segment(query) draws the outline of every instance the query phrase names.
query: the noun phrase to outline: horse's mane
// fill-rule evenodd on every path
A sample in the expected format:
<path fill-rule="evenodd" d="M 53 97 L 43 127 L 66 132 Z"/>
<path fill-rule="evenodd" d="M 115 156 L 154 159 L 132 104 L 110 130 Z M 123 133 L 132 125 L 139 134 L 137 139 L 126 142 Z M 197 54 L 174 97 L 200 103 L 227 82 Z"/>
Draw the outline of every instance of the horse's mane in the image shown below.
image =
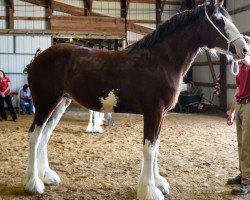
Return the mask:
<path fill-rule="evenodd" d="M 185 26 L 188 22 L 193 21 L 198 18 L 198 16 L 202 13 L 204 13 L 205 6 L 199 6 L 191 10 L 187 10 L 182 12 L 175 15 L 171 18 L 158 26 L 153 32 L 147 35 L 140 40 L 136 42 L 128 47 L 126 48 L 129 50 L 144 48 L 152 47 L 154 44 L 158 42 L 164 38 L 168 35 L 172 34 L 177 28 L 181 26 Z"/>

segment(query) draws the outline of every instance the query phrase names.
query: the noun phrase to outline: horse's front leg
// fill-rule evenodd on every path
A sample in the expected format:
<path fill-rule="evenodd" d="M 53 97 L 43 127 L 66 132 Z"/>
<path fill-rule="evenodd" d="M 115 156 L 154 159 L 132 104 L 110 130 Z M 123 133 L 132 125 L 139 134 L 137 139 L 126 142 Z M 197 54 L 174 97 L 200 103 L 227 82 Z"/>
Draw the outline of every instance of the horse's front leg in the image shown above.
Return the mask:
<path fill-rule="evenodd" d="M 159 149 L 160 140 L 158 139 L 156 142 L 156 152 L 154 164 L 154 175 L 156 187 L 160 189 L 164 196 L 165 195 L 169 195 L 170 191 L 169 192 L 170 187 L 168 181 L 159 174 L 159 171 L 157 159 L 158 155 Z"/>
<path fill-rule="evenodd" d="M 159 143 L 159 136 L 160 128 L 163 117 L 163 113 L 161 111 L 154 113 L 144 114 L 144 137 L 143 156 L 142 169 L 139 181 L 138 189 L 137 194 L 139 200 L 163 200 L 164 197 L 162 192 L 167 193 L 164 191 L 169 191 L 169 186 L 166 180 L 162 178 L 159 174 L 158 170 L 157 159 L 156 157 L 158 153 Z M 161 189 L 164 188 L 164 190 Z"/>

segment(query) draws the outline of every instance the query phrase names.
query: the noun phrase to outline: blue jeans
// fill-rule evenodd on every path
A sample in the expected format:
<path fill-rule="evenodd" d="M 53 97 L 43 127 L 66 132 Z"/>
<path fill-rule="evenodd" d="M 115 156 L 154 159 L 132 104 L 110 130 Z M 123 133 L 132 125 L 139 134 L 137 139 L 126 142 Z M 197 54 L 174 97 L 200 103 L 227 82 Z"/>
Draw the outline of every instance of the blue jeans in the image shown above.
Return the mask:
<path fill-rule="evenodd" d="M 20 99 L 20 105 L 22 113 L 26 113 L 26 108 L 25 103 L 29 103 L 29 113 L 32 114 L 33 112 L 33 103 L 32 99 Z"/>

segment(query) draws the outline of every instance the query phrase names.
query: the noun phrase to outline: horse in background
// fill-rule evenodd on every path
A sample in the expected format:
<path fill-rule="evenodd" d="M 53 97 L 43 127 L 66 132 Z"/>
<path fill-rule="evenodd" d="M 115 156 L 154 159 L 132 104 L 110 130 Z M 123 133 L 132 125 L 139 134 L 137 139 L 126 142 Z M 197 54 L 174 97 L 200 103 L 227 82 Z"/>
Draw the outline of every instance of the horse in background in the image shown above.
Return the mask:
<path fill-rule="evenodd" d="M 184 76 L 194 60 L 201 47 L 215 48 L 223 53 L 230 55 L 235 59 L 244 59 L 249 49 L 244 39 L 232 22 L 228 13 L 222 6 L 223 1 L 211 0 L 211 1 L 195 8 L 175 15 L 169 20 L 158 26 L 157 29 L 126 49 L 114 52 L 88 48 L 67 44 L 54 45 L 37 56 L 28 68 L 28 79 L 36 111 L 33 122 L 29 130 L 29 153 L 25 187 L 29 193 L 43 193 L 45 188 L 44 184 L 59 184 L 61 181 L 59 176 L 49 165 L 47 150 L 47 145 L 53 131 L 72 99 L 91 110 L 102 112 L 131 113 L 143 115 L 144 126 L 143 131 L 143 152 L 142 167 L 137 190 L 137 196 L 139 200 L 164 200 L 164 195 L 169 194 L 169 185 L 166 179 L 160 175 L 157 159 L 159 149 L 161 125 L 166 114 L 176 104 L 180 90 L 180 86 Z"/>
<path fill-rule="evenodd" d="M 104 113 L 91 110 L 89 110 L 89 120 L 87 128 L 86 128 L 85 132 L 90 133 L 96 132 L 97 133 L 103 133 L 103 128 L 101 127 L 104 123 L 105 122 L 108 126 L 112 126 L 114 125 L 114 121 L 111 113 L 107 113 L 106 119 L 105 120 L 105 115 Z"/>

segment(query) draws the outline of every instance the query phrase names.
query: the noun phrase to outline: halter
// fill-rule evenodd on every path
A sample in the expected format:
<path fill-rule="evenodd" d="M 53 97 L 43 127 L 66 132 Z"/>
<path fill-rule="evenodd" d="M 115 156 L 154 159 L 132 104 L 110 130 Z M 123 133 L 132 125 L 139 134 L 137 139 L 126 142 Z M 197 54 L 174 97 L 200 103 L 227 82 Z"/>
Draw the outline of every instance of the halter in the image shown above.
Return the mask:
<path fill-rule="evenodd" d="M 212 21 L 209 17 L 206 11 L 206 10 L 205 8 L 205 13 L 206 17 L 210 23 L 217 31 L 226 41 L 228 45 L 227 50 L 227 54 L 229 54 L 229 50 L 231 43 L 233 43 L 237 40 L 244 37 L 243 36 L 242 34 L 239 34 L 239 36 L 235 36 L 237 37 L 231 39 L 231 40 L 226 37 L 218 28 Z M 237 75 L 239 73 L 239 69 L 238 60 L 233 60 L 231 66 L 231 70 L 232 74 Z M 234 72 L 234 68 L 236 65 L 236 72 Z"/>

